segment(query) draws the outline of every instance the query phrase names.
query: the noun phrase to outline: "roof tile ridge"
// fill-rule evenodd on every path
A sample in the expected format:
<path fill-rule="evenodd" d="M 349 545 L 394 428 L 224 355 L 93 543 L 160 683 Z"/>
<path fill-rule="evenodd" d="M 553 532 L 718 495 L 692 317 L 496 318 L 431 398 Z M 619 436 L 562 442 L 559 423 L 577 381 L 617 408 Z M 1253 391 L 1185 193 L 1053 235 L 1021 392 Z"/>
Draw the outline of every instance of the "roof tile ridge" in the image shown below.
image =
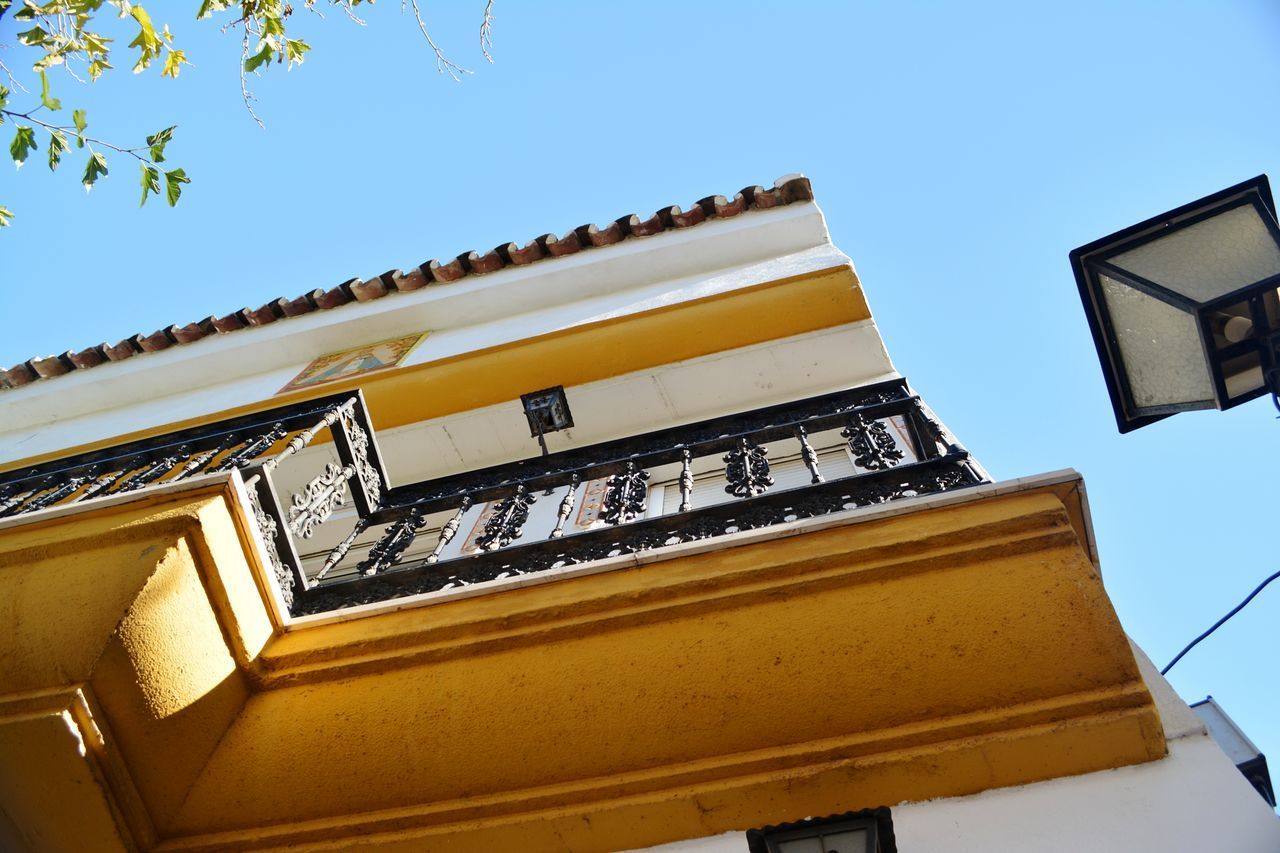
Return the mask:
<path fill-rule="evenodd" d="M 292 299 L 280 297 L 254 309 L 247 307 L 222 317 L 211 316 L 182 326 L 172 325 L 148 335 L 137 334 L 112 346 L 105 343 L 79 351 L 29 359 L 0 372 L 0 391 L 187 343 L 322 310 L 329 310 L 351 302 L 369 302 L 393 293 L 402 293 L 452 283 L 470 275 L 481 275 L 619 243 L 632 238 L 641 239 L 667 231 L 693 227 L 707 220 L 732 218 L 750 210 L 765 210 L 814 199 L 810 180 L 800 173 L 780 176 L 770 188 L 749 185 L 731 198 L 720 195 L 704 197 L 685 210 L 678 205 L 663 207 L 645 219 L 633 212 L 603 226 L 586 223 L 558 237 L 550 232 L 524 245 L 508 242 L 483 253 L 472 250 L 443 263 L 433 258 L 406 272 L 395 268 L 366 281 L 354 277 L 328 290 L 316 289 Z"/>

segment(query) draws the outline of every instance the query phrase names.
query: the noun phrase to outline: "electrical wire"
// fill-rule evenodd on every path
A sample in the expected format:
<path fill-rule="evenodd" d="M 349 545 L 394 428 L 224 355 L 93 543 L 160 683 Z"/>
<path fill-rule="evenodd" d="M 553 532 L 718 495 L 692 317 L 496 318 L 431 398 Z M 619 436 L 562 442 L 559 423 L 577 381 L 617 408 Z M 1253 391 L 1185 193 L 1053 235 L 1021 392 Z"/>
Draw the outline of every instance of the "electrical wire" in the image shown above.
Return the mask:
<path fill-rule="evenodd" d="M 1179 652 L 1168 665 L 1161 670 L 1161 675 L 1167 674 L 1173 667 L 1179 661 L 1200 642 L 1208 637 L 1221 626 L 1240 611 L 1270 583 L 1280 577 L 1280 570 L 1267 578 L 1252 591 L 1245 599 Z"/>

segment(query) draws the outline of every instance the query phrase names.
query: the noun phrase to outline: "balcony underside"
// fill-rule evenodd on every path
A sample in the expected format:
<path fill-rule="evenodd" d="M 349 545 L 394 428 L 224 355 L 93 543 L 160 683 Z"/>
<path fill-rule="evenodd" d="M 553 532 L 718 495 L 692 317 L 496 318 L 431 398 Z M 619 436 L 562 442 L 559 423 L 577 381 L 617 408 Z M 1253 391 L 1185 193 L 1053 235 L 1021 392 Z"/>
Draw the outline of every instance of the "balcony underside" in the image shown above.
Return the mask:
<path fill-rule="evenodd" d="M 1085 546 L 1079 482 L 1071 479 L 1009 493 L 983 486 L 935 499 L 902 499 L 890 517 L 865 518 L 855 512 L 793 523 L 767 537 L 648 552 L 644 564 L 528 585 L 525 578 L 425 604 L 389 602 L 350 618 L 312 623 L 281 618 L 249 524 L 238 474 L 145 491 L 129 502 L 46 511 L 0 523 L 0 597 L 11 625 L 0 660 L 0 806 L 34 848 L 199 850 L 361 845 L 402 850 L 615 850 L 907 800 L 956 795 L 1155 759 L 1166 751 L 1160 721 Z"/>

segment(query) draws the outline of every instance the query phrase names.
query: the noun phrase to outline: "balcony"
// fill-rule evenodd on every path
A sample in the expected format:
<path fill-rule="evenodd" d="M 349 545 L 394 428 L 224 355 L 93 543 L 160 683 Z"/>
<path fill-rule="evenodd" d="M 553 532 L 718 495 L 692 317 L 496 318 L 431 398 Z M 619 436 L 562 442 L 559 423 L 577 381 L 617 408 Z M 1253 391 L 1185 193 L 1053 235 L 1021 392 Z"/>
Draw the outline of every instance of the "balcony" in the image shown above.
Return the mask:
<path fill-rule="evenodd" d="M 0 654 L 0 777 L 23 780 L 5 789 L 5 810 L 48 849 L 228 850 L 372 846 L 405 849 L 624 849 L 758 826 L 862 804 L 954 796 L 1153 760 L 1166 752 L 1161 723 L 1094 566 L 1082 485 L 1074 473 L 992 485 L 903 382 L 894 381 L 394 487 L 384 463 L 417 464 L 404 433 L 380 451 L 360 395 L 347 393 L 43 463 L 6 474 L 0 535 L 0 595 L 13 613 Z"/>
<path fill-rule="evenodd" d="M 296 616 L 554 570 L 627 554 L 633 554 L 984 482 L 980 470 L 901 379 L 393 488 L 359 391 L 189 429 L 10 472 L 0 480 L 0 518 L 117 495 L 208 473 L 240 469 L 264 551 L 274 571 L 283 604 Z"/>

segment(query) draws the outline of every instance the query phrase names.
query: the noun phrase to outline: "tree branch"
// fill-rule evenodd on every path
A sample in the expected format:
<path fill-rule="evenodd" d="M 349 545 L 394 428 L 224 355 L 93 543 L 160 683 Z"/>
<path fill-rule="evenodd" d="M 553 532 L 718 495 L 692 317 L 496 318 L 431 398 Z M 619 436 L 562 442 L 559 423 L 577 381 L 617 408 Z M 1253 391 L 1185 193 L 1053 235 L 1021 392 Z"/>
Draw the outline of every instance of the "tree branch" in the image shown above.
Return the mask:
<path fill-rule="evenodd" d="M 247 74 L 245 67 L 250 51 L 249 45 L 250 33 L 248 21 L 241 18 L 244 30 L 242 45 L 242 51 L 239 63 L 239 78 L 243 101 L 247 111 L 259 127 L 265 130 L 265 124 L 254 110 L 251 103 L 255 98 L 249 90 L 247 84 Z"/>
<path fill-rule="evenodd" d="M 69 134 L 83 140 L 86 145 L 97 145 L 116 152 L 129 155 L 147 165 L 159 168 L 157 163 L 137 153 L 138 151 L 149 150 L 149 146 L 141 146 L 134 148 L 123 148 L 101 139 L 80 134 L 74 126 L 62 126 L 43 121 L 32 114 L 40 107 L 36 107 L 29 112 L 23 113 L 5 109 L 0 109 L 0 113 L 13 119 L 21 119 L 29 121 L 49 131 L 56 131 Z"/>
<path fill-rule="evenodd" d="M 440 73 L 447 73 L 456 83 L 461 81 L 460 75 L 471 75 L 473 72 L 456 64 L 447 58 L 431 37 L 426 27 L 420 11 L 418 0 L 409 0 L 415 18 L 422 34 L 436 56 L 437 68 Z"/>
<path fill-rule="evenodd" d="M 492 28 L 494 20 L 492 12 L 494 0 L 487 0 L 483 15 L 483 19 L 480 28 L 480 44 L 482 53 L 487 61 L 492 65 L 494 61 L 489 51 L 492 46 Z"/>

